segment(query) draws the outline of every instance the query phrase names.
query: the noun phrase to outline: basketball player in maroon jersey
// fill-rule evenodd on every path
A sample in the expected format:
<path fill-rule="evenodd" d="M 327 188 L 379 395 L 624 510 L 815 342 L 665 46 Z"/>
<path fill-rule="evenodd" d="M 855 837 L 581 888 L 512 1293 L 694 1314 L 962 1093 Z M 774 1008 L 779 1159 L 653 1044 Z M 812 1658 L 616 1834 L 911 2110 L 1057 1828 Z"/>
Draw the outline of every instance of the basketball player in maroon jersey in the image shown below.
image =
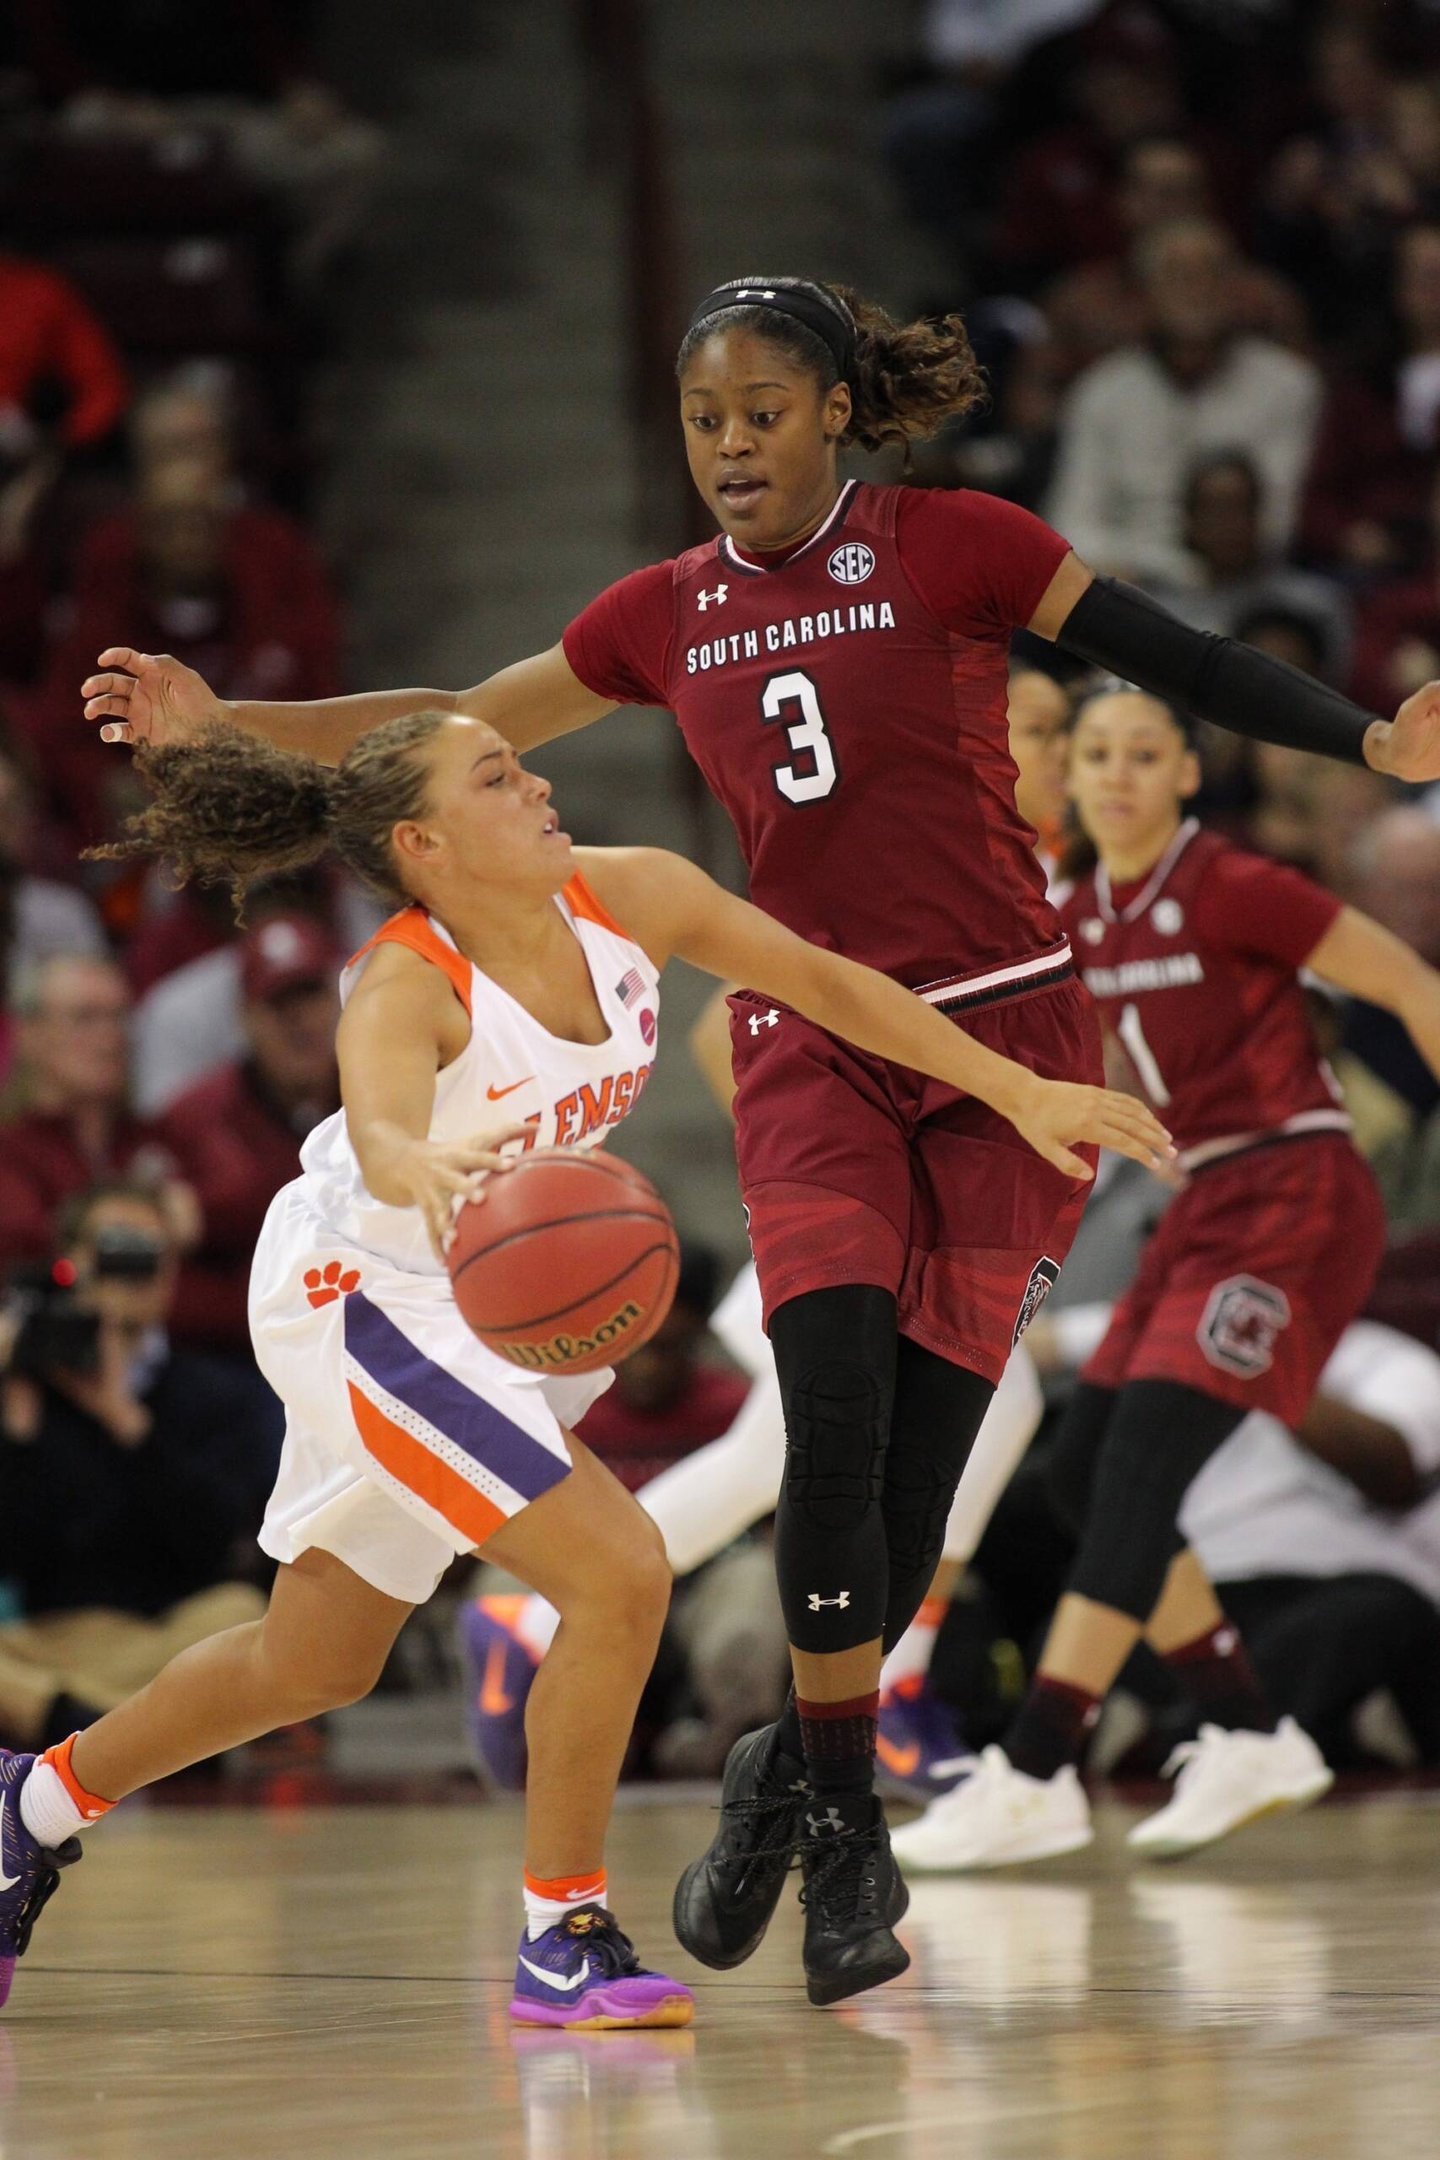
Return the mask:
<path fill-rule="evenodd" d="M 1440 685 L 1425 686 L 1388 724 L 1254 650 L 1188 629 L 1133 589 L 1090 572 L 1040 519 L 994 498 L 841 482 L 840 449 L 908 443 L 976 404 L 984 386 L 959 317 L 904 327 L 847 292 L 793 278 L 733 279 L 699 302 L 678 357 L 680 408 L 692 477 L 721 529 L 717 540 L 621 579 L 572 622 L 560 643 L 460 694 L 411 689 L 299 705 L 221 704 L 173 660 L 113 648 L 84 687 L 87 713 L 117 742 L 169 736 L 215 717 L 332 761 L 364 729 L 437 701 L 494 722 L 522 751 L 592 721 L 620 702 L 668 706 L 740 838 L 755 902 L 810 939 L 881 968 L 1041 1075 L 1099 1079 L 1099 1032 L 1015 804 L 1006 737 L 1007 641 L 1019 625 L 1237 731 L 1370 764 L 1410 779 L 1440 777 Z M 684 1944 L 712 1966 L 738 1965 L 762 1938 L 797 1846 L 806 1853 L 806 1970 L 812 2001 L 834 2001 L 902 1971 L 907 1960 L 890 1927 L 903 1897 L 871 1790 L 879 1666 L 924 1597 L 967 1450 L 1011 1346 L 1053 1282 L 1077 1221 L 1084 1188 L 1038 1160 L 980 1106 L 846 1048 L 775 1004 L 742 994 L 734 1002 L 739 1160 L 790 1443 L 778 1514 L 777 1569 L 794 1655 L 797 1696 L 778 1725 L 736 1745 L 715 1842 L 677 1890 L 676 1927 Z"/>
<path fill-rule="evenodd" d="M 1090 1812 L 1073 1767 L 1105 1694 L 1143 1629 L 1205 1718 L 1169 1806 L 1130 1833 L 1135 1850 L 1171 1856 L 1210 1842 L 1259 1814 L 1319 1798 L 1332 1779 L 1314 1743 L 1288 1718 L 1277 1721 L 1177 1522 L 1187 1486 L 1251 1410 L 1298 1425 L 1336 1341 L 1365 1301 L 1386 1237 L 1380 1196 L 1311 1032 L 1299 968 L 1397 1013 L 1434 1071 L 1440 1072 L 1440 976 L 1399 939 L 1292 870 L 1202 830 L 1182 809 L 1201 777 L 1184 725 L 1167 704 L 1124 686 L 1107 686 L 1080 705 L 1072 733 L 1069 788 L 1098 859 L 1061 908 L 1085 982 L 1177 1142 L 1184 1186 L 1171 1203 L 1079 1384 L 1055 1446 L 1051 1492 L 1081 1541 L 1033 1686 L 1001 1747 L 988 1748 L 972 1776 L 895 1836 L 906 1869 L 976 1868 L 1052 1856 L 1090 1842 Z"/>

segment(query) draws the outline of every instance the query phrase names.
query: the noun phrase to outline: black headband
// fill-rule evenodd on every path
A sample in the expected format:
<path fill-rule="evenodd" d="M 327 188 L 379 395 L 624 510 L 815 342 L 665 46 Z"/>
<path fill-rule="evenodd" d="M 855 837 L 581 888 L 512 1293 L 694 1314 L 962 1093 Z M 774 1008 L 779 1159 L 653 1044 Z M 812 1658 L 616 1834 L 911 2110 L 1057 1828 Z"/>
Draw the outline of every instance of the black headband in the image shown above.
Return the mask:
<path fill-rule="evenodd" d="M 818 335 L 832 355 L 840 381 L 853 379 L 857 333 L 847 311 L 842 314 L 839 303 L 832 303 L 796 286 L 742 278 L 731 280 L 712 291 L 696 306 L 687 331 L 687 338 L 724 311 L 739 307 L 758 307 L 786 316 Z"/>

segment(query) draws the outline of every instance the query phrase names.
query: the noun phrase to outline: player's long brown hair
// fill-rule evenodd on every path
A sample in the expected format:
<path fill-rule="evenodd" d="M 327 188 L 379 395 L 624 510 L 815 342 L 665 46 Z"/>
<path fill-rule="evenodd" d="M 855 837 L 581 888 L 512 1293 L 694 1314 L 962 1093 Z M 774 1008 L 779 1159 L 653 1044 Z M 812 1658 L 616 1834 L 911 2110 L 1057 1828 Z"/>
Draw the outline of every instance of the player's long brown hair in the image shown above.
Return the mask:
<path fill-rule="evenodd" d="M 159 857 L 180 885 L 192 879 L 229 884 L 241 920 L 248 887 L 266 877 L 298 869 L 330 850 L 385 899 L 402 906 L 412 897 L 401 883 L 391 839 L 395 823 L 425 815 L 428 780 L 426 749 L 446 715 L 428 709 L 390 720 L 359 738 L 334 769 L 217 724 L 188 743 L 138 748 L 135 763 L 153 799 L 129 819 L 118 841 L 85 851 L 94 858 Z"/>
<path fill-rule="evenodd" d="M 888 444 L 905 446 L 934 434 L 947 420 L 964 415 L 986 401 L 986 383 L 959 314 L 902 323 L 849 287 L 788 278 L 778 281 L 848 312 L 855 329 L 855 362 L 850 381 L 853 414 L 841 441 L 873 452 Z M 733 327 L 751 331 L 813 373 L 823 393 L 839 379 L 835 360 L 823 338 L 804 324 L 769 307 L 740 305 L 720 311 L 686 335 L 677 358 L 677 374 L 704 339 Z"/>

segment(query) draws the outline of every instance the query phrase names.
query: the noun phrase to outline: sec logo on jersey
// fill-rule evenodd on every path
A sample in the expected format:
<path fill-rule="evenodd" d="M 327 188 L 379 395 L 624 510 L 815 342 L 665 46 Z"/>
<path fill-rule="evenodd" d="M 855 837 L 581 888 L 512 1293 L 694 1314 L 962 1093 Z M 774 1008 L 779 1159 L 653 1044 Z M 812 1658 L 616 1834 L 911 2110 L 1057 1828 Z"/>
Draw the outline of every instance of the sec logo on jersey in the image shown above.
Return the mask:
<path fill-rule="evenodd" d="M 1158 934 L 1173 935 L 1183 927 L 1184 913 L 1179 901 L 1167 896 L 1156 901 L 1151 911 L 1151 922 Z"/>
<path fill-rule="evenodd" d="M 857 585 L 869 578 L 875 568 L 876 558 L 869 546 L 859 542 L 850 542 L 837 547 L 829 556 L 827 566 L 830 574 L 836 581 L 846 585 Z"/>

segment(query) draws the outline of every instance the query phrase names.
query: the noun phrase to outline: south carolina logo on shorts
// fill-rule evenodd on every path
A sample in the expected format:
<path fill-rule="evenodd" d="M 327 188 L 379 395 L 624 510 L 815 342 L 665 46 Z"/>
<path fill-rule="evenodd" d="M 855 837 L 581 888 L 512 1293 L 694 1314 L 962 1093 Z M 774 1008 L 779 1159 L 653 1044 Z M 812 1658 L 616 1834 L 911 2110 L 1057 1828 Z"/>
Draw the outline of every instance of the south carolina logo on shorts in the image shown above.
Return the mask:
<path fill-rule="evenodd" d="M 305 1271 L 303 1279 L 309 1305 L 313 1308 L 320 1308 L 355 1290 L 359 1285 L 361 1277 L 357 1269 L 344 1267 L 340 1261 L 331 1260 L 322 1267 L 312 1266 Z"/>
<path fill-rule="evenodd" d="M 1021 1302 L 1012 1337 L 1012 1350 L 1035 1316 L 1058 1279 L 1060 1265 L 1047 1257 L 1042 1257 L 1033 1267 Z"/>
<path fill-rule="evenodd" d="M 1197 1340 L 1208 1362 L 1243 1379 L 1258 1378 L 1272 1367 L 1276 1339 L 1292 1318 L 1290 1305 L 1282 1291 L 1251 1276 L 1239 1275 L 1221 1282 L 1211 1291 L 1197 1330 Z"/>

